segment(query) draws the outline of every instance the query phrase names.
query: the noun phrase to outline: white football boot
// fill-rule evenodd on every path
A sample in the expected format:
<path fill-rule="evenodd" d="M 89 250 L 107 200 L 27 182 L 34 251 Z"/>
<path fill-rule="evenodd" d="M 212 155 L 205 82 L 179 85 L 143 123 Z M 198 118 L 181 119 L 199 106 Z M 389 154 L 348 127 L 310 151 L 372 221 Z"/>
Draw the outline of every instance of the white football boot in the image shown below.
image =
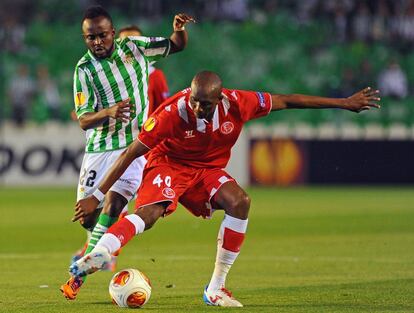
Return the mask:
<path fill-rule="evenodd" d="M 231 292 L 225 288 L 223 287 L 220 289 L 208 292 L 208 284 L 205 288 L 204 292 L 203 297 L 204 302 L 208 305 L 216 306 L 229 307 L 243 307 L 243 305 L 237 300 L 233 297 Z"/>
<path fill-rule="evenodd" d="M 79 277 L 80 276 L 85 276 L 93 273 L 99 270 L 107 268 L 110 263 L 112 258 L 107 249 L 103 248 L 97 248 L 92 251 L 78 260 L 69 267 L 69 271 L 71 275 Z"/>

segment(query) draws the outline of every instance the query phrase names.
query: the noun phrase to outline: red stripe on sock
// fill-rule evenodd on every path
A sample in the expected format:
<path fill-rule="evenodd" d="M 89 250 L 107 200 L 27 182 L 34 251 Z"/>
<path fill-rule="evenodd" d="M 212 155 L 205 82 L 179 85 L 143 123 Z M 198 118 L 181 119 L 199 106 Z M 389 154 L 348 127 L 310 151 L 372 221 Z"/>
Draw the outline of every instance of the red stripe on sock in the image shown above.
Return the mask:
<path fill-rule="evenodd" d="M 123 246 L 130 240 L 135 236 L 135 225 L 128 220 L 129 219 L 123 218 L 117 222 L 110 227 L 107 232 L 111 233 L 117 237 L 120 241 L 121 242 L 121 246 Z"/>
<path fill-rule="evenodd" d="M 234 252 L 239 252 L 245 237 L 244 233 L 237 232 L 231 229 L 225 227 L 224 232 L 223 239 L 223 243 L 222 247 L 227 250 Z"/>

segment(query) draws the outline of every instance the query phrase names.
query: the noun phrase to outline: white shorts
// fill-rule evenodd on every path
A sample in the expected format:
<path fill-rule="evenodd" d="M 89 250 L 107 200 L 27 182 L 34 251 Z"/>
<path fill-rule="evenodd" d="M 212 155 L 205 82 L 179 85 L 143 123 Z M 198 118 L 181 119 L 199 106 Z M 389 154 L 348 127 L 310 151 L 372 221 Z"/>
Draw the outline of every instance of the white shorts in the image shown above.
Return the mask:
<path fill-rule="evenodd" d="M 111 167 L 124 150 L 124 149 L 100 153 L 85 153 L 83 158 L 77 192 L 77 201 L 91 195 L 98 187 L 108 172 Z M 143 155 L 133 161 L 123 174 L 114 184 L 109 190 L 119 193 L 129 201 L 132 200 L 137 190 L 141 183 L 143 170 L 147 161 Z M 98 207 L 103 207 L 102 201 Z"/>

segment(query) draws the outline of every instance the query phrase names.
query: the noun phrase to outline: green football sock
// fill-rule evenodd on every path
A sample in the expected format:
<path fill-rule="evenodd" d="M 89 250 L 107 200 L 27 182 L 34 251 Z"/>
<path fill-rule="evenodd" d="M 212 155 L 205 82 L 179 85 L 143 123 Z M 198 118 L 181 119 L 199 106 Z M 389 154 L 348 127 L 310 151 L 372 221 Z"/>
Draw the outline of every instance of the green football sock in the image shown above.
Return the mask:
<path fill-rule="evenodd" d="M 92 234 L 87 248 L 85 252 L 85 255 L 90 252 L 91 252 L 99 240 L 107 230 L 107 229 L 115 223 L 118 219 L 118 217 L 110 217 L 109 215 L 102 213 L 99 217 L 98 221 L 92 232 Z"/>
<path fill-rule="evenodd" d="M 109 227 L 113 225 L 118 219 L 118 217 L 111 217 L 107 214 L 101 213 L 99 217 L 98 221 L 92 232 L 92 234 L 88 244 L 88 246 L 84 254 L 85 255 L 92 251 L 95 246 L 99 240 L 105 233 Z M 82 277 L 83 282 L 85 282 L 87 276 L 83 276 L 85 277 Z"/>

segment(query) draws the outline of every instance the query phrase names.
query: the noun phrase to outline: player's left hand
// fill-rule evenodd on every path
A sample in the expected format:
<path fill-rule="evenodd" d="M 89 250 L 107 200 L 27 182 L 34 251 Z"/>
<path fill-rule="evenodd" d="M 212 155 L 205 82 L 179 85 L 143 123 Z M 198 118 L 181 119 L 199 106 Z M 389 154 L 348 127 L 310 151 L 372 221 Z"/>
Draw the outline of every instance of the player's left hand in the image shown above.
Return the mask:
<path fill-rule="evenodd" d="M 85 217 L 90 214 L 96 209 L 99 204 L 99 200 L 97 199 L 93 196 L 90 196 L 80 200 L 76 203 L 75 209 L 75 213 L 72 219 L 72 222 L 83 219 Z"/>
<path fill-rule="evenodd" d="M 191 22 L 195 23 L 196 22 L 194 18 L 191 16 L 184 13 L 180 13 L 176 15 L 175 16 L 173 22 L 173 30 L 176 31 L 180 31 L 184 30 L 185 25 Z"/>
<path fill-rule="evenodd" d="M 373 90 L 370 86 L 360 91 L 345 99 L 345 104 L 344 109 L 346 109 L 358 113 L 365 110 L 369 110 L 372 108 L 380 108 L 380 105 L 378 103 L 380 100 L 379 94 L 379 90 Z"/>

